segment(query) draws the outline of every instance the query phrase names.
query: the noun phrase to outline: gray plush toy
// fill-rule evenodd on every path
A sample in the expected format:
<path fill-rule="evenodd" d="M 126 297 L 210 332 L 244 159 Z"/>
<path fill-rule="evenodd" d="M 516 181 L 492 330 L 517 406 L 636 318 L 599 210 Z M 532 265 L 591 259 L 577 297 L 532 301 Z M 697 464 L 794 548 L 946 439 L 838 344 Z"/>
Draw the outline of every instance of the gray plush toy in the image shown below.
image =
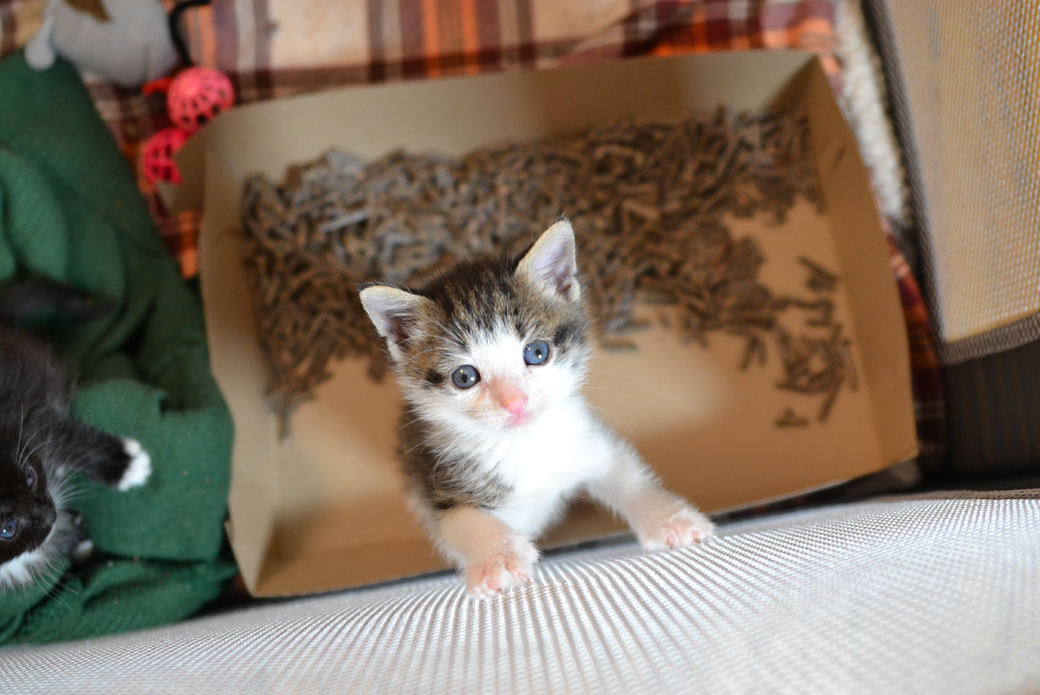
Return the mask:
<path fill-rule="evenodd" d="M 166 13 L 160 0 L 47 0 L 41 29 L 27 42 L 25 53 L 27 64 L 41 70 L 51 66 L 58 54 L 82 69 L 97 74 L 121 87 L 134 88 L 165 75 L 177 64 L 177 55 L 171 40 Z"/>

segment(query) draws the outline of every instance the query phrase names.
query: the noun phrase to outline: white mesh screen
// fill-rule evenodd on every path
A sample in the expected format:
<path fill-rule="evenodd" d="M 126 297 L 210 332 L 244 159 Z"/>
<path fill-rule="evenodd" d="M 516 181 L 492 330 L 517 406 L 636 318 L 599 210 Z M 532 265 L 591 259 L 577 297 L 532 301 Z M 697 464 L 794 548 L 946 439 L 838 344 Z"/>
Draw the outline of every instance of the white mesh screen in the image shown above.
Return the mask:
<path fill-rule="evenodd" d="M 1040 338 L 1040 321 L 1008 327 L 1040 312 L 1040 68 L 1040 8 L 1033 0 L 998 0 L 978 2 L 872 0 L 884 6 L 889 33 L 882 51 L 902 82 L 902 109 L 917 156 L 920 198 L 926 223 L 923 253 L 931 283 L 942 340 L 950 344 L 946 361 L 957 361 L 1012 347 Z M 1003 327 L 988 341 L 972 340 L 962 345 L 954 344 Z"/>
<path fill-rule="evenodd" d="M 14 693 L 452 693 L 1002 693 L 1040 691 L 1040 499 L 958 499 L 862 503 L 729 526 L 723 536 L 702 549 L 646 555 L 627 545 L 548 558 L 540 564 L 536 586 L 485 603 L 466 598 L 453 575 L 240 611 L 165 628 L 73 644 L 0 650 L 0 693 Z"/>

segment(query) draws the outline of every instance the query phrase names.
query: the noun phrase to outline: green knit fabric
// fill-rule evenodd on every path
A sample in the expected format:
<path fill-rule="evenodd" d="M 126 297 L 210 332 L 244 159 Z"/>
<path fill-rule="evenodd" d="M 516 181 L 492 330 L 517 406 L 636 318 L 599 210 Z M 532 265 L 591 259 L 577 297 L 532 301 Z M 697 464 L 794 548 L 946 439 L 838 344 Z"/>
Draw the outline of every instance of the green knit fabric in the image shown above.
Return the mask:
<path fill-rule="evenodd" d="M 107 432 L 138 439 L 153 458 L 153 472 L 146 485 L 123 493 L 81 480 L 83 491 L 73 505 L 85 515 L 83 527 L 96 545 L 95 555 L 84 565 L 58 567 L 31 588 L 0 593 L 0 644 L 53 642 L 147 627 L 186 618 L 219 595 L 235 568 L 222 552 L 233 430 L 230 414 L 209 369 L 201 309 L 158 237 L 126 163 L 96 111 L 75 70 L 62 60 L 46 72 L 33 71 L 19 53 L 0 62 L 0 279 L 38 275 L 59 279 L 117 305 L 112 314 L 90 324 L 73 324 L 53 316 L 37 326 L 81 376 L 73 407 L 77 417 Z"/>

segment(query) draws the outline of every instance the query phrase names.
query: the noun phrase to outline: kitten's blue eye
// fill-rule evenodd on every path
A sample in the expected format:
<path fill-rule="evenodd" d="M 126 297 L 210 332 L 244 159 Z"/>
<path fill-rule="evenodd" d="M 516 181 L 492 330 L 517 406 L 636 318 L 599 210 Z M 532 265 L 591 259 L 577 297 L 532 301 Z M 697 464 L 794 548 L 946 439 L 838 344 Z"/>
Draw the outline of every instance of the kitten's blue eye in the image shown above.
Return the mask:
<path fill-rule="evenodd" d="M 9 519 L 0 529 L 0 539 L 9 540 L 15 536 L 17 529 L 17 519 Z"/>
<path fill-rule="evenodd" d="M 534 342 L 525 346 L 523 355 L 525 363 L 529 365 L 539 365 L 545 363 L 549 356 L 549 348 L 547 344 L 543 342 Z"/>
<path fill-rule="evenodd" d="M 26 483 L 29 488 L 35 488 L 36 478 L 34 471 L 30 470 L 26 473 Z"/>
<path fill-rule="evenodd" d="M 451 378 L 454 385 L 461 389 L 469 389 L 480 381 L 480 376 L 476 368 L 470 365 L 464 365 L 459 367 L 452 373 Z"/>

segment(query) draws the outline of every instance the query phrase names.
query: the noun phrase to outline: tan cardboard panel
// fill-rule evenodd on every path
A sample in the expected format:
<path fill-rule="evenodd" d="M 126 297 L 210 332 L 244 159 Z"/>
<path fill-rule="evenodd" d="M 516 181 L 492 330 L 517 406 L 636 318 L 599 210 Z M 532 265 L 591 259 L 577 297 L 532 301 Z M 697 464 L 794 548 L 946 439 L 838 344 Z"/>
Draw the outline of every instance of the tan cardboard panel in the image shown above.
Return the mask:
<path fill-rule="evenodd" d="M 328 552 L 305 550 L 286 555 L 271 551 L 258 580 L 255 595 L 281 596 L 328 591 L 344 588 L 344 577 L 351 577 L 350 584 L 355 585 L 378 582 L 447 568 L 422 537 L 413 537 L 405 540 L 374 545 L 344 547 Z"/>
<path fill-rule="evenodd" d="M 914 447 L 907 350 L 902 319 L 864 169 L 818 64 L 805 54 L 751 52 L 650 60 L 538 73 L 533 72 L 350 89 L 234 110 L 192 141 L 181 156 L 189 182 L 200 183 L 188 171 L 205 167 L 205 224 L 200 246 L 204 294 L 214 371 L 231 405 L 237 428 L 230 507 L 232 542 L 250 591 L 259 595 L 310 593 L 443 568 L 407 511 L 394 453 L 399 395 L 391 381 L 374 385 L 359 362 L 345 361 L 293 419 L 293 438 L 286 447 L 276 442 L 276 423 L 263 404 L 266 375 L 236 235 L 243 179 L 256 172 L 281 179 L 287 166 L 312 159 L 332 145 L 371 158 L 397 147 L 460 154 L 494 141 L 531 139 L 628 117 L 678 117 L 690 110 L 713 110 L 720 101 L 755 110 L 806 100 L 828 208 L 824 216 L 800 202 L 785 225 L 771 227 L 758 220 L 733 220 L 733 235 L 755 234 L 767 257 L 762 279 L 778 291 L 799 291 L 806 275 L 796 258 L 804 254 L 843 273 L 838 314 L 853 339 L 862 386 L 859 392 L 843 391 L 827 425 L 783 430 L 772 424 L 787 406 L 811 416 L 821 400 L 776 390 L 780 366 L 773 354 L 765 367 L 738 370 L 744 342 L 728 336 L 713 337 L 710 349 L 685 346 L 663 329 L 638 334 L 638 352 L 595 355 L 589 397 L 630 438 L 670 486 L 707 510 L 736 506 L 875 471 L 905 457 Z M 548 536 L 547 543 L 575 541 L 620 529 L 619 523 L 584 505 Z M 199 204 L 203 187 L 179 191 L 178 205 Z"/>
<path fill-rule="evenodd" d="M 860 185 L 865 169 L 853 134 L 847 125 L 821 68 L 809 69 L 804 100 L 809 114 L 811 141 L 816 157 L 823 198 L 835 232 L 833 236 L 845 292 L 850 302 L 850 316 L 858 336 L 866 382 L 872 401 L 881 459 L 894 463 L 916 455 L 916 433 L 912 399 L 908 394 L 910 378 L 909 348 L 904 320 L 893 320 L 893 309 L 902 314 L 896 285 L 878 269 L 889 266 L 887 243 L 878 243 L 880 234 L 877 208 L 869 185 Z"/>
<path fill-rule="evenodd" d="M 278 493 L 273 462 L 276 443 L 275 424 L 264 404 L 263 392 L 267 381 L 267 369 L 257 337 L 257 329 L 248 279 L 241 258 L 241 238 L 232 231 L 239 225 L 236 200 L 241 190 L 241 175 L 227 169 L 229 161 L 205 153 L 205 214 L 200 242 L 200 270 L 212 369 L 231 410 L 235 425 L 231 490 L 229 495 L 230 537 L 240 569 L 250 590 L 254 589 L 274 533 L 278 508 Z"/>

